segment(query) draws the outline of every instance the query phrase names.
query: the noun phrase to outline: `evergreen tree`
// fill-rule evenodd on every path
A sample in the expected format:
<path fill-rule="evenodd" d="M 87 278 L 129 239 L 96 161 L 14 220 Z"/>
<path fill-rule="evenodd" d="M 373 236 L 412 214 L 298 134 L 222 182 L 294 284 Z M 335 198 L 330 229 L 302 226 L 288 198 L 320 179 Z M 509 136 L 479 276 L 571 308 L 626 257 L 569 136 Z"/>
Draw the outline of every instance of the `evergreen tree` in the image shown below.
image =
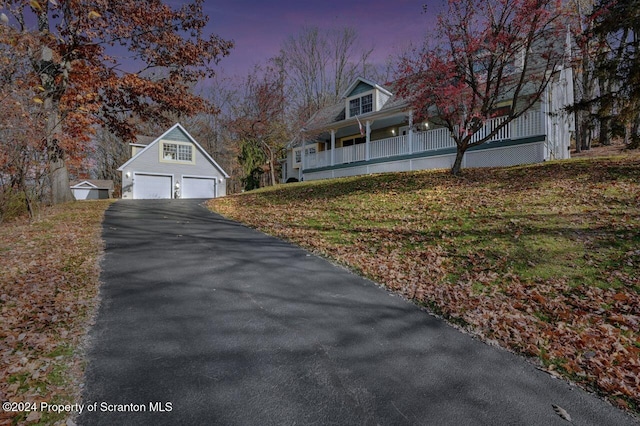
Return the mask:
<path fill-rule="evenodd" d="M 640 59 L 638 55 L 640 40 L 639 36 L 640 26 L 640 0 L 619 1 L 615 0 L 600 0 L 592 14 L 594 35 L 602 45 L 596 60 L 596 70 L 599 81 L 606 83 L 601 85 L 599 95 L 592 100 L 599 106 L 597 114 L 601 124 L 605 123 L 605 128 L 601 128 L 601 140 L 607 141 L 609 134 L 624 136 L 626 141 L 630 141 L 635 148 L 640 145 L 639 129 L 640 125 Z"/>

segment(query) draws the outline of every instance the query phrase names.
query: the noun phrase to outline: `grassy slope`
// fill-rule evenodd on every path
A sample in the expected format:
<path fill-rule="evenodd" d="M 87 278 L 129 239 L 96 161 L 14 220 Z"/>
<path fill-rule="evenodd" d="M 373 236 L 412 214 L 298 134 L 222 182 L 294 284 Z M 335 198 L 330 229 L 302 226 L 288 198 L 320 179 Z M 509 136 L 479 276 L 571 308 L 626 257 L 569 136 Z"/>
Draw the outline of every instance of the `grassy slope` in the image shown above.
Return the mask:
<path fill-rule="evenodd" d="M 327 256 L 421 303 L 471 332 L 523 354 L 538 357 L 545 367 L 610 397 L 614 402 L 637 411 L 640 401 L 640 155 L 604 159 L 588 159 L 500 169 L 466 170 L 463 177 L 456 178 L 441 170 L 378 175 L 294 184 L 211 201 L 211 208 L 227 216 Z"/>
<path fill-rule="evenodd" d="M 83 369 L 79 347 L 95 310 L 99 281 L 99 258 L 102 252 L 101 225 L 104 211 L 111 201 L 77 202 L 44 209 L 39 219 L 32 222 L 18 220 L 0 225 L 0 401 L 66 403 L 80 402 L 79 387 Z M 52 424 L 64 421 L 66 414 L 31 412 L 11 413 L 0 410 L 0 425 L 7 422 Z"/>

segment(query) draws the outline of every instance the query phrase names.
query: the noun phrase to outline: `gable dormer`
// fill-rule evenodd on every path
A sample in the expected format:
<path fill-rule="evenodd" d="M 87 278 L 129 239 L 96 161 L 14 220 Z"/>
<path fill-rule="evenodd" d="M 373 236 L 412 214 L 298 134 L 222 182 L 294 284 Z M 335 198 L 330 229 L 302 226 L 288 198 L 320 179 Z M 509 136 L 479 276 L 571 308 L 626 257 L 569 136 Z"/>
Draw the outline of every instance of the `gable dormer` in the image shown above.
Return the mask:
<path fill-rule="evenodd" d="M 362 78 L 357 78 L 347 89 L 343 97 L 345 98 L 345 118 L 347 119 L 377 111 L 381 109 L 392 94 L 382 87 L 372 82 Z"/>

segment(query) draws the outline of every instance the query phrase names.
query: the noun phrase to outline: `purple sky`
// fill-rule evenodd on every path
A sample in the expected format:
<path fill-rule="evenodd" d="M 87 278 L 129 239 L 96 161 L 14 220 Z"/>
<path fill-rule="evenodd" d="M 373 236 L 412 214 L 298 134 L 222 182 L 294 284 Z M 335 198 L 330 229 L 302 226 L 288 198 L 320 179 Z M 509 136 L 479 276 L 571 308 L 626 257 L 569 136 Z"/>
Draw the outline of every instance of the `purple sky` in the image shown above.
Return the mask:
<path fill-rule="evenodd" d="M 442 0 L 270 0 L 253 0 L 211 1 L 207 0 L 204 7 L 206 13 L 210 18 L 210 30 L 224 38 L 235 40 L 235 46 L 230 55 L 221 61 L 218 68 L 223 70 L 225 75 L 245 75 L 255 64 L 263 62 L 277 54 L 282 43 L 288 36 L 298 34 L 304 26 L 317 26 L 323 29 L 339 28 L 350 26 L 357 30 L 363 47 L 374 47 L 372 61 L 383 62 L 390 54 L 394 56 L 408 46 L 410 42 L 421 44 L 426 30 L 434 21 L 434 17 L 442 6 Z M 428 11 L 425 15 L 422 5 L 429 2 Z M 170 3 L 180 3 L 179 0 Z"/>

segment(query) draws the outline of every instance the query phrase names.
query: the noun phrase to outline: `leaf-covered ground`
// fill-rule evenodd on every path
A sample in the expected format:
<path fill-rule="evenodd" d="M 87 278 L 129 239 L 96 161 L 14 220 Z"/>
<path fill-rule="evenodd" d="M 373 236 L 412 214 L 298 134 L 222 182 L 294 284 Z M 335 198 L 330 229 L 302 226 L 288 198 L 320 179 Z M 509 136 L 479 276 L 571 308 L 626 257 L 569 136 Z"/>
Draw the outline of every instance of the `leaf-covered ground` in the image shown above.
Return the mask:
<path fill-rule="evenodd" d="M 99 258 L 103 250 L 101 238 L 101 222 L 109 201 L 74 202 L 43 210 L 39 219 L 33 221 L 17 220 L 0 225 L 0 401 L 64 403 L 79 403 L 80 383 L 83 369 L 80 346 L 95 309 L 99 282 Z M 65 414 L 45 413 L 38 411 L 13 413 L 0 410 L 0 424 L 23 423 L 53 424 L 65 421 Z"/>
<path fill-rule="evenodd" d="M 294 184 L 213 200 L 210 208 L 224 215 L 327 256 L 429 308 L 459 326 L 490 341 L 535 358 L 553 374 L 562 375 L 610 398 L 613 402 L 637 412 L 640 405 L 640 155 L 604 159 L 584 159 L 502 169 L 465 170 L 463 177 L 452 177 L 445 170 L 378 175 Z"/>

